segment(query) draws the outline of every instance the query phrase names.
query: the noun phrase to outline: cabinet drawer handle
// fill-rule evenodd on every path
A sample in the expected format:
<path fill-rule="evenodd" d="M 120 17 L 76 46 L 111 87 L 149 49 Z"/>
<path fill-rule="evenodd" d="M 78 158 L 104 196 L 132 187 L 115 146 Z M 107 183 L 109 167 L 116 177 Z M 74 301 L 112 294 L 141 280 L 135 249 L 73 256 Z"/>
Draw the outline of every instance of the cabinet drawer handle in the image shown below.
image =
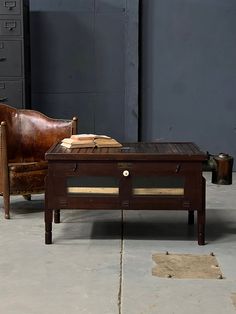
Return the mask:
<path fill-rule="evenodd" d="M 129 171 L 128 170 L 124 170 L 123 172 L 123 176 L 126 177 L 130 176 L 129 175 Z"/>
<path fill-rule="evenodd" d="M 7 101 L 9 99 L 6 97 L 2 97 L 1 99 L 0 97 L 0 101 Z"/>
<path fill-rule="evenodd" d="M 16 28 L 16 22 L 14 21 L 7 21 L 6 23 L 5 21 L 4 27 L 10 31 L 11 31 Z"/>
<path fill-rule="evenodd" d="M 4 4 L 4 6 L 10 10 L 12 10 L 15 6 L 16 8 L 16 1 L 5 1 Z"/>
<path fill-rule="evenodd" d="M 3 57 L 1 59 L 0 57 L 0 62 L 2 62 L 6 60 L 8 58 Z"/>
<path fill-rule="evenodd" d="M 179 173 L 181 166 L 180 164 L 177 164 L 175 171 L 177 173 Z"/>

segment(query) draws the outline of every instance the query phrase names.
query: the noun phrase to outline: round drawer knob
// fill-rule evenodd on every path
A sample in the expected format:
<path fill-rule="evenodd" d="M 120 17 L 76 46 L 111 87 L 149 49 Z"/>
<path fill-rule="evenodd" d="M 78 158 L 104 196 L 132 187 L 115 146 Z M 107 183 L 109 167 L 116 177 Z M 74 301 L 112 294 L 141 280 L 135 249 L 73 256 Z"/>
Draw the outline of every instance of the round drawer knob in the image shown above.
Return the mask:
<path fill-rule="evenodd" d="M 123 172 L 123 176 L 128 177 L 129 175 L 129 171 L 128 170 L 124 170 Z"/>

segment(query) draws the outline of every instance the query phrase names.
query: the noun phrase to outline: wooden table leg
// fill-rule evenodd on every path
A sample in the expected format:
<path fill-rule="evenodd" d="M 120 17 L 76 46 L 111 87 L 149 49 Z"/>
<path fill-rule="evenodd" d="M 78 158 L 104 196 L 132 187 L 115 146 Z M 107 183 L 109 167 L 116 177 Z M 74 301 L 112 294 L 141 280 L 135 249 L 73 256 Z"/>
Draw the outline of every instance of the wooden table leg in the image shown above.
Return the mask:
<path fill-rule="evenodd" d="M 54 210 L 54 223 L 60 223 L 60 210 Z"/>
<path fill-rule="evenodd" d="M 189 225 L 193 225 L 194 223 L 194 211 L 190 211 L 189 209 L 188 214 L 188 223 Z"/>
<path fill-rule="evenodd" d="M 45 210 L 45 244 L 52 244 L 52 222 L 53 212 L 54 211 L 46 209 L 48 210 Z"/>
<path fill-rule="evenodd" d="M 198 215 L 198 221 L 197 225 L 198 229 L 198 244 L 201 245 L 205 245 L 205 211 L 203 210 L 199 210 L 197 211 Z"/>
<path fill-rule="evenodd" d="M 206 185 L 205 178 L 202 178 L 202 208 L 197 211 L 197 218 L 198 238 L 198 244 L 200 245 L 204 245 L 205 243 L 205 207 L 205 187 Z"/>

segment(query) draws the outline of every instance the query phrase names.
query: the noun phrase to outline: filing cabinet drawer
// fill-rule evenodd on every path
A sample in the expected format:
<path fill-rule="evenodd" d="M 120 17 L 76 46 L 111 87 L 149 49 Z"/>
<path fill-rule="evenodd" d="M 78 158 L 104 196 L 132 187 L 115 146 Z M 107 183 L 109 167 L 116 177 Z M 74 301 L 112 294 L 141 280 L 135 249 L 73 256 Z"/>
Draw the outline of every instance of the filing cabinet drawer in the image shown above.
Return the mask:
<path fill-rule="evenodd" d="M 23 108 L 27 107 L 30 108 L 30 46 L 29 25 L 29 0 L 0 0 L 0 101 L 16 108 Z"/>
<path fill-rule="evenodd" d="M 22 34 L 21 21 L 18 19 L 0 19 L 0 36 L 19 36 Z"/>
<path fill-rule="evenodd" d="M 3 102 L 10 105 L 14 106 L 18 108 L 21 108 L 23 104 L 23 84 L 22 80 L 16 81 L 4 81 L 0 80 L 0 102 Z"/>
<path fill-rule="evenodd" d="M 0 72 L 2 77 L 21 76 L 22 74 L 22 42 L 20 41 L 0 41 Z"/>
<path fill-rule="evenodd" d="M 21 9 L 20 0 L 0 0 L 0 14 L 5 14 L 3 15 L 10 14 L 19 14 L 21 13 Z"/>

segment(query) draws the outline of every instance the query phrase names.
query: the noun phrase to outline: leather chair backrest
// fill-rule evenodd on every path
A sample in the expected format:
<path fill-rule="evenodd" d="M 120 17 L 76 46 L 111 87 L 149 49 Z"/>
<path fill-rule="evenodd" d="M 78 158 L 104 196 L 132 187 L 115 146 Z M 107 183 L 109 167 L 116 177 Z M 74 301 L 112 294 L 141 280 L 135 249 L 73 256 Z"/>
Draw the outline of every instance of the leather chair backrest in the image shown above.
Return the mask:
<path fill-rule="evenodd" d="M 24 109 L 17 109 L 0 103 L 0 122 L 5 121 L 7 125 L 7 153 L 9 162 L 23 162 L 44 160 L 45 153 L 51 146 L 55 142 L 65 137 L 69 137 L 72 133 L 72 121 L 69 120 L 55 119 L 50 118 L 43 114 L 37 111 Z"/>

